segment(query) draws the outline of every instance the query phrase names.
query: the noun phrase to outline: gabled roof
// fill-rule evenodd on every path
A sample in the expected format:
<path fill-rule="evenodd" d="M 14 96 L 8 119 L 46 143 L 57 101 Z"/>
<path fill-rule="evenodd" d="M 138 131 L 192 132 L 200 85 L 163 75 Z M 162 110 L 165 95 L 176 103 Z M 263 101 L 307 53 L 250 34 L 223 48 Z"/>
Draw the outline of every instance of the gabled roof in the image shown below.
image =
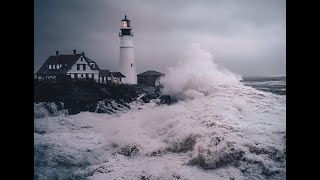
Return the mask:
<path fill-rule="evenodd" d="M 113 77 L 127 77 L 122 74 L 123 73 L 118 72 L 110 72 Z"/>
<path fill-rule="evenodd" d="M 85 56 L 83 56 L 86 61 L 90 64 L 91 63 L 95 63 L 95 66 L 90 68 L 93 70 L 100 70 L 100 69 L 96 63 L 92 60 Z"/>
<path fill-rule="evenodd" d="M 49 56 L 49 57 L 37 72 L 36 75 L 44 75 L 42 74 L 49 75 L 57 75 L 61 74 L 62 75 L 67 73 L 70 69 L 77 61 L 81 56 L 83 54 L 70 54 L 68 55 L 55 55 Z M 94 70 L 98 70 L 100 69 L 96 63 L 90 59 L 85 56 L 83 56 L 85 60 L 89 63 L 91 63 L 89 62 L 95 63 L 95 67 L 93 69 L 90 65 L 90 68 Z M 48 67 L 49 63 L 50 65 L 57 64 L 62 64 L 62 67 L 59 69 L 49 69 Z"/>
<path fill-rule="evenodd" d="M 137 75 L 138 76 L 162 76 L 166 74 L 164 74 L 153 70 L 149 70 L 149 71 L 144 72 Z"/>
<path fill-rule="evenodd" d="M 69 55 L 54 55 L 49 57 L 41 67 L 36 74 L 36 75 L 47 74 L 47 75 L 54 74 L 66 74 L 68 71 L 76 61 L 80 58 L 81 54 L 73 54 Z M 48 66 L 50 64 L 62 64 L 62 67 L 59 69 L 49 69 Z"/>
<path fill-rule="evenodd" d="M 110 76 L 110 71 L 108 70 L 100 70 L 99 72 L 99 76 Z"/>

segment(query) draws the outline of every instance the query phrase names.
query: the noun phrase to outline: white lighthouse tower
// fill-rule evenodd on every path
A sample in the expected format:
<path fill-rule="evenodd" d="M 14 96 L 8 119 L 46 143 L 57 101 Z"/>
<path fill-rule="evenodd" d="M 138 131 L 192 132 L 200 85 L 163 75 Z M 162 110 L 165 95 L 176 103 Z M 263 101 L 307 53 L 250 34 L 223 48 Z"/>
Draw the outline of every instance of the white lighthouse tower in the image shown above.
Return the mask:
<path fill-rule="evenodd" d="M 121 26 L 119 35 L 120 39 L 120 52 L 119 65 L 120 69 L 119 70 L 122 74 L 126 76 L 126 78 L 125 83 L 132 84 L 137 84 L 136 71 L 136 66 L 135 61 L 134 50 L 133 39 L 132 41 L 133 36 L 132 29 L 130 25 L 130 21 L 125 14 L 125 18 L 121 21 Z"/>

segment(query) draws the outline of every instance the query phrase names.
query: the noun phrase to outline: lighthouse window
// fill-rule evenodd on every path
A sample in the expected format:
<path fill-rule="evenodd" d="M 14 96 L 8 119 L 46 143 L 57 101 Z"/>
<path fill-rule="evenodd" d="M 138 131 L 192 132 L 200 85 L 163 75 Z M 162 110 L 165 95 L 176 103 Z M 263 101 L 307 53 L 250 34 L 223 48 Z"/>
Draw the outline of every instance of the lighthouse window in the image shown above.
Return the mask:
<path fill-rule="evenodd" d="M 127 28 L 127 22 L 126 21 L 122 21 L 122 28 Z"/>

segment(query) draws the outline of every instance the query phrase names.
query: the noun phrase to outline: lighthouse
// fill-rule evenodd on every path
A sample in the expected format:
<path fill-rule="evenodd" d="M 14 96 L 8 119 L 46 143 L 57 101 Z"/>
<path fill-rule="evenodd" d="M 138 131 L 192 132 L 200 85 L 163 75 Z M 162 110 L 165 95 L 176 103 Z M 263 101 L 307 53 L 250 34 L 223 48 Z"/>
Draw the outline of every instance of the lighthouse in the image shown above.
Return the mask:
<path fill-rule="evenodd" d="M 119 70 L 122 74 L 126 76 L 125 81 L 125 83 L 130 84 L 137 84 L 136 73 L 136 68 L 134 52 L 133 37 L 132 28 L 129 20 L 125 14 L 125 18 L 121 21 L 121 25 L 119 34 L 120 40 L 120 49 L 119 66 Z"/>

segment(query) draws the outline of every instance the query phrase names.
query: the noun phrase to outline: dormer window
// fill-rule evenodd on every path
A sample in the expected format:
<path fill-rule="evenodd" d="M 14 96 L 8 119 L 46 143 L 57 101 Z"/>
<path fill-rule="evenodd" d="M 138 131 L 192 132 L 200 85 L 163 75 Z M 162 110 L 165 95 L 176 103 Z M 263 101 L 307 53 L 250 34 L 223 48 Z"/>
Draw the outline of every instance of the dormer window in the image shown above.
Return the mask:
<path fill-rule="evenodd" d="M 95 68 L 95 63 L 90 63 L 90 65 L 93 67 L 91 68 Z"/>

